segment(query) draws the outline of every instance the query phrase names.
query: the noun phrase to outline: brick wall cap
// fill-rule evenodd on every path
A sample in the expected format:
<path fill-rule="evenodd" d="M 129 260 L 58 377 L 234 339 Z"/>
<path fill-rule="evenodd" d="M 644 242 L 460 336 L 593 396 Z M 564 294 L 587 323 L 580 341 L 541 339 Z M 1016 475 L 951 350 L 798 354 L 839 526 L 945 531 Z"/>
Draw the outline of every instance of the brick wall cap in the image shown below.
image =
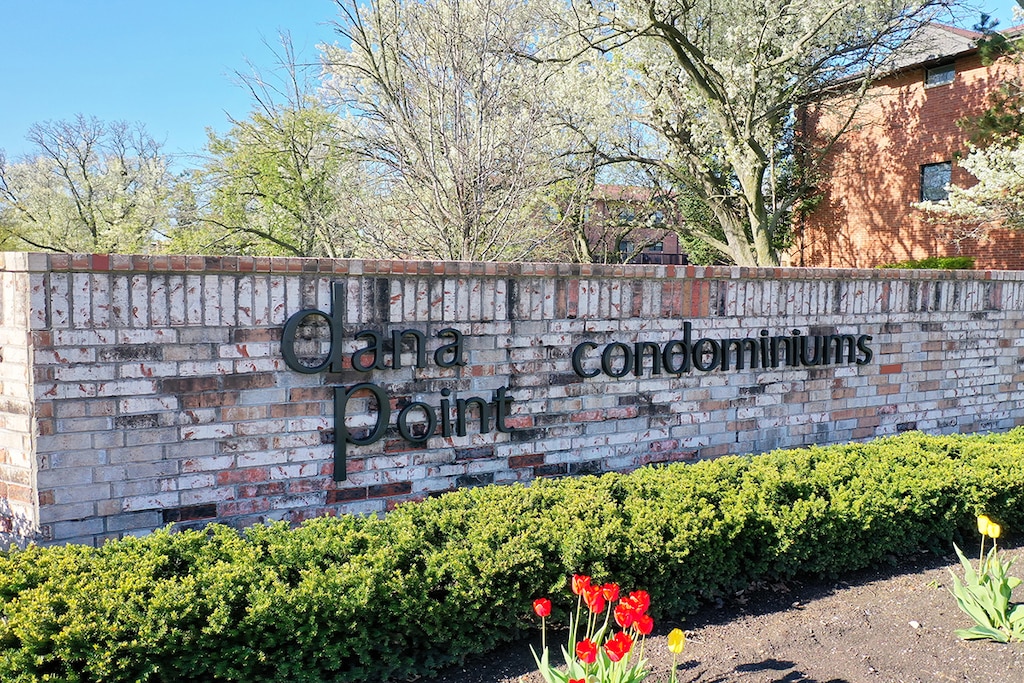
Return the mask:
<path fill-rule="evenodd" d="M 941 281 L 948 280 L 975 280 L 1024 281 L 1024 271 L 833 268 L 798 267 L 775 267 L 612 264 L 485 262 L 451 261 L 447 262 L 280 257 L 207 256 L 185 255 L 55 254 L 28 252 L 8 252 L 0 254 L 0 270 L 11 272 L 178 272 L 210 274 L 262 273 L 286 275 L 360 276 L 419 275 L 465 278 L 473 277 L 498 278 L 518 277 L 623 279 L 638 280 L 690 279 L 699 280 L 775 279 L 784 280 L 817 280 L 830 279 L 888 281 L 911 280 Z"/>

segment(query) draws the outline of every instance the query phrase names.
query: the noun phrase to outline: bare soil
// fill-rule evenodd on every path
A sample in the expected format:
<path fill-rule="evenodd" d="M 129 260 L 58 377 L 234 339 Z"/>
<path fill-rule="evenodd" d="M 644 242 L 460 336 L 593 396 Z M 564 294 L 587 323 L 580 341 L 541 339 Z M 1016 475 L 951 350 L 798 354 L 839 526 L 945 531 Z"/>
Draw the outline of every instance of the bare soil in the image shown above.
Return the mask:
<path fill-rule="evenodd" d="M 678 661 L 677 675 L 679 683 L 717 683 L 727 681 L 778 683 L 800 682 L 809 683 L 1024 683 L 1024 642 L 1006 645 L 983 641 L 961 641 L 953 630 L 972 626 L 970 619 L 959 611 L 948 589 L 950 581 L 949 569 L 960 570 L 955 554 L 942 557 L 926 554 L 902 559 L 897 566 L 859 572 L 839 579 L 754 587 L 719 605 L 707 606 L 681 623 L 663 623 L 649 638 L 645 649 L 651 672 L 646 683 L 667 683 L 673 663 L 664 636 L 676 626 L 685 630 L 688 644 Z M 531 641 L 524 641 L 472 660 L 427 680 L 431 683 L 541 683 L 528 647 Z M 1024 571 L 1024 545 L 1017 543 L 1006 555 L 1020 559 L 1010 574 L 1021 576 Z M 1013 598 L 1022 602 L 1021 587 Z"/>

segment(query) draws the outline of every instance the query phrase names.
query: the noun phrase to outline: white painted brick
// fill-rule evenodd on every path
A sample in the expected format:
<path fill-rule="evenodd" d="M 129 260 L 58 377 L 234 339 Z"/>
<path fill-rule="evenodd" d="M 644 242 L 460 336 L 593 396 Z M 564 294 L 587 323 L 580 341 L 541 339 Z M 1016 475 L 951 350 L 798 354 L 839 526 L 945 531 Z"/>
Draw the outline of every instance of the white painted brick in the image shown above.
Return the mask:
<path fill-rule="evenodd" d="M 185 277 L 178 275 L 170 275 L 167 279 L 168 313 L 168 321 L 171 326 L 182 326 L 186 324 L 188 316 Z"/>
<path fill-rule="evenodd" d="M 185 298 L 185 320 L 188 325 L 199 325 L 203 323 L 203 316 L 205 305 L 203 299 L 204 291 L 201 277 L 197 275 L 189 275 L 184 278 Z"/>
<path fill-rule="evenodd" d="M 233 436 L 235 432 L 235 426 L 232 424 L 215 424 L 211 425 L 192 425 L 180 427 L 180 439 L 186 441 L 192 440 L 215 439 L 220 439 Z"/>
<path fill-rule="evenodd" d="M 253 285 L 253 313 L 252 324 L 256 326 L 263 326 L 271 324 L 271 310 L 270 285 L 269 278 L 261 276 L 255 278 Z"/>
<path fill-rule="evenodd" d="M 122 502 L 122 511 L 127 512 L 178 507 L 179 505 L 179 497 L 177 492 L 166 492 L 162 494 L 127 497 Z"/>

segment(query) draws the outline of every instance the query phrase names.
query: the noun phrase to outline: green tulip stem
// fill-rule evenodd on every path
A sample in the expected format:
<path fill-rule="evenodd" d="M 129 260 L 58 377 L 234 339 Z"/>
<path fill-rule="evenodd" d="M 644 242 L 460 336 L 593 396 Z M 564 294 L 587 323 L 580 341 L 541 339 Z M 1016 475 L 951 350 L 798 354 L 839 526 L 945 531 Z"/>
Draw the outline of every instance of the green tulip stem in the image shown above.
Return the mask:
<path fill-rule="evenodd" d="M 575 619 L 571 620 L 569 652 L 570 657 L 575 657 L 577 641 L 577 631 L 580 620 L 582 601 L 582 595 L 578 595 Z"/>

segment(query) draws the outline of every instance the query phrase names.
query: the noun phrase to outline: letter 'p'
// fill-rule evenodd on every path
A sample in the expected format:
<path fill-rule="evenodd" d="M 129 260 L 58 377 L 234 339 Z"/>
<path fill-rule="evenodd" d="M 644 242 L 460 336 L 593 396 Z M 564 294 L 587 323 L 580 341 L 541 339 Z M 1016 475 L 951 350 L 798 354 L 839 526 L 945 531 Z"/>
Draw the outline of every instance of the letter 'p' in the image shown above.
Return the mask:
<path fill-rule="evenodd" d="M 362 446 L 374 443 L 382 438 L 390 421 L 390 404 L 387 396 L 382 388 L 372 383 L 360 383 L 347 390 L 342 387 L 335 387 L 334 407 L 335 417 L 334 482 L 347 480 L 347 444 Z M 349 399 L 358 392 L 364 390 L 370 392 L 377 401 L 378 414 L 373 428 L 366 437 L 359 438 L 353 436 L 345 423 Z"/>

